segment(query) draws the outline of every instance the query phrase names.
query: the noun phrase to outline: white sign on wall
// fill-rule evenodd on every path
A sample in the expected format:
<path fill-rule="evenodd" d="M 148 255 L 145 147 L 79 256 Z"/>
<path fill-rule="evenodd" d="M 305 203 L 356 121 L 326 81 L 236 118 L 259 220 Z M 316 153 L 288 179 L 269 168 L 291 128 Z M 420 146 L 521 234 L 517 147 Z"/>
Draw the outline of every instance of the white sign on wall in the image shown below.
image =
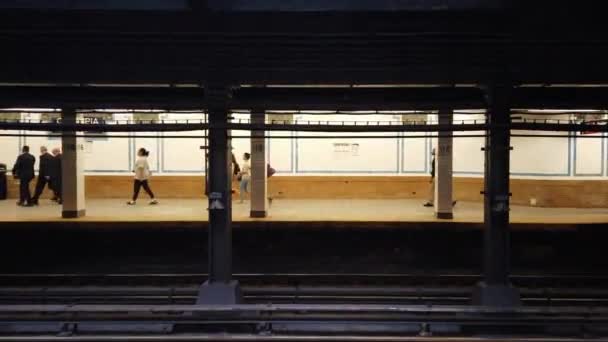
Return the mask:
<path fill-rule="evenodd" d="M 339 159 L 346 159 L 352 157 L 358 157 L 359 155 L 360 143 L 349 143 L 337 142 L 333 144 L 333 150 L 334 158 Z"/>

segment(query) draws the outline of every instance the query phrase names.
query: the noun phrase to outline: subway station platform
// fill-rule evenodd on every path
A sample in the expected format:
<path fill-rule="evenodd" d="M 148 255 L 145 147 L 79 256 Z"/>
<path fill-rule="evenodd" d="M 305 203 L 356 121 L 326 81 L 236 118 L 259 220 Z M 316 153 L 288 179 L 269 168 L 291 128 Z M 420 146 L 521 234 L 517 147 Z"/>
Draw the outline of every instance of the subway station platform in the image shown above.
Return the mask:
<path fill-rule="evenodd" d="M 267 218 L 263 219 L 253 219 L 249 217 L 249 202 L 241 204 L 235 201 L 233 205 L 233 219 L 236 224 L 255 227 L 290 225 L 319 226 L 331 228 L 368 227 L 448 227 L 482 227 L 483 217 L 483 203 L 459 202 L 454 206 L 454 220 L 442 220 L 435 218 L 433 208 L 422 207 L 422 201 L 415 199 L 389 200 L 374 200 L 368 199 L 354 200 L 274 199 Z M 86 208 L 87 212 L 86 217 L 75 219 L 61 219 L 61 206 L 47 200 L 42 200 L 39 207 L 18 207 L 13 200 L 0 201 L 0 227 L 14 227 L 18 225 L 40 226 L 40 223 L 76 227 L 144 227 L 148 228 L 161 227 L 201 227 L 202 222 L 204 227 L 208 219 L 206 199 L 160 199 L 159 205 L 149 205 L 147 200 L 140 200 L 136 206 L 127 206 L 126 200 L 114 199 L 88 199 Z M 514 228 L 570 228 L 582 225 L 600 225 L 608 223 L 608 208 L 604 209 L 592 208 L 588 209 L 548 208 L 517 206 L 511 206 L 511 223 Z"/>

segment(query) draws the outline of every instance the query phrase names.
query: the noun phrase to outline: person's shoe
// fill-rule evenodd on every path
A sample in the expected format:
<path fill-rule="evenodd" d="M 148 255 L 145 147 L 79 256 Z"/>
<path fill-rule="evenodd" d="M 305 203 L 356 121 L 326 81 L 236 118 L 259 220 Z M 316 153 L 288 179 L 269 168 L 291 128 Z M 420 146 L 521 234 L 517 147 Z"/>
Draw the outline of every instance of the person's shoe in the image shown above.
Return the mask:
<path fill-rule="evenodd" d="M 154 199 L 150 201 L 149 204 L 150 205 L 154 205 L 158 204 L 158 201 L 155 199 Z"/>
<path fill-rule="evenodd" d="M 54 201 L 57 202 L 60 200 L 56 197 L 54 197 L 50 199 L 52 200 L 50 201 Z"/>
<path fill-rule="evenodd" d="M 24 202 L 17 201 L 16 204 L 18 206 L 24 206 Z"/>
<path fill-rule="evenodd" d="M 457 203 L 457 201 L 456 200 L 452 202 L 453 208 Z"/>
<path fill-rule="evenodd" d="M 128 201 L 127 204 L 128 205 L 135 205 L 136 203 L 137 202 L 130 200 L 132 201 Z"/>
<path fill-rule="evenodd" d="M 38 206 L 39 204 L 38 200 L 36 199 L 37 200 L 33 200 L 29 203 L 33 206 Z"/>
<path fill-rule="evenodd" d="M 63 202 L 60 198 L 58 201 L 57 199 L 57 204 L 62 205 L 63 203 Z"/>
<path fill-rule="evenodd" d="M 435 205 L 429 202 L 427 202 L 422 206 L 427 207 L 432 207 Z"/>
<path fill-rule="evenodd" d="M 26 207 L 33 207 L 36 205 L 33 203 L 26 203 L 28 204 L 24 204 L 21 206 Z"/>

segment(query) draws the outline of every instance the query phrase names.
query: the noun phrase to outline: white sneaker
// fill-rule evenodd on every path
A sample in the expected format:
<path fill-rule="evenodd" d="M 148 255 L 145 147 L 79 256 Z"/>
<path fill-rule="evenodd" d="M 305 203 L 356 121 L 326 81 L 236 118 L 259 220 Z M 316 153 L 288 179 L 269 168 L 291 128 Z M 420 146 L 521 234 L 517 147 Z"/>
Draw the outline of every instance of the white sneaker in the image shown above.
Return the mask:
<path fill-rule="evenodd" d="M 128 201 L 127 204 L 128 205 L 135 205 L 136 203 L 137 202 L 130 200 L 132 201 Z"/>
<path fill-rule="evenodd" d="M 150 201 L 149 204 L 150 205 L 154 205 L 158 204 L 158 201 L 155 199 L 154 199 Z"/>

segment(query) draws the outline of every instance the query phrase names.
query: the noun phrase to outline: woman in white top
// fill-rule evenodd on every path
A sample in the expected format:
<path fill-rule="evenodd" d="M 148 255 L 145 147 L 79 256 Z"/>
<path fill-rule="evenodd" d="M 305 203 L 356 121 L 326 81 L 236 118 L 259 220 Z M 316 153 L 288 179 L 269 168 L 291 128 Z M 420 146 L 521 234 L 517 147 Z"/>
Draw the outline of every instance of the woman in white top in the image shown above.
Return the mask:
<path fill-rule="evenodd" d="M 137 154 L 138 158 L 136 160 L 134 170 L 134 191 L 133 195 L 132 200 L 127 203 L 129 205 L 135 205 L 139 194 L 140 189 L 143 187 L 147 194 L 151 197 L 150 205 L 159 204 L 148 184 L 148 181 L 151 175 L 150 168 L 147 159 L 149 155 L 149 151 L 144 148 L 140 148 Z"/>
<path fill-rule="evenodd" d="M 245 193 L 249 193 L 248 187 L 250 180 L 250 169 L 251 171 L 250 162 L 250 157 L 251 157 L 249 153 L 244 153 L 243 158 L 244 160 L 241 166 L 241 170 L 239 174 L 240 180 L 240 194 L 239 192 L 240 199 L 240 203 L 243 203 L 245 197 Z"/>

